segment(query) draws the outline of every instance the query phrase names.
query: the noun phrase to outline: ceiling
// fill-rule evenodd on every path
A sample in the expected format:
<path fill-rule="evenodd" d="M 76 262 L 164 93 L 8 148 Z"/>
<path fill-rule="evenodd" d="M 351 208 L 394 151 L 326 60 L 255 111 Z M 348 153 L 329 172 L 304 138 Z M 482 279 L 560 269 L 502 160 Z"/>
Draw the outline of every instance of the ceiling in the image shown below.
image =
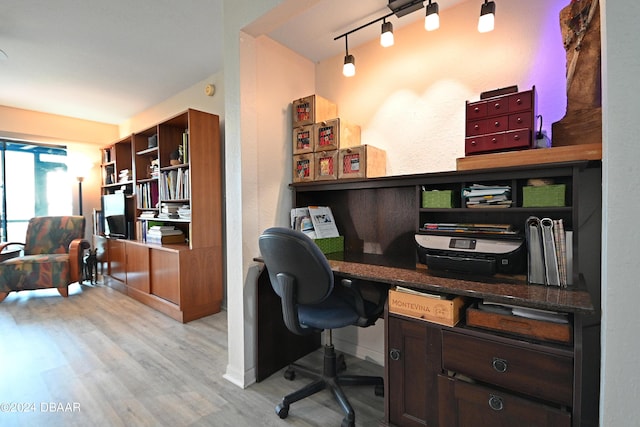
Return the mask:
<path fill-rule="evenodd" d="M 118 124 L 160 102 L 222 70 L 223 64 L 223 0 L 112 0 L 108 1 L 88 0 L 17 0 L 1 2 L 0 13 L 3 22 L 0 31 L 0 58 L 0 105 L 44 112 L 113 124 Z M 309 2 L 312 6 L 265 31 L 271 38 L 315 62 L 344 52 L 344 40 L 332 40 L 337 36 L 388 13 L 387 0 L 321 0 Z M 349 36 L 349 48 L 379 36 L 379 23 Z M 389 20 L 398 28 L 423 17 L 423 13 L 417 12 L 399 19 L 394 17 Z M 465 0 L 439 0 L 440 10 L 460 2 Z"/>

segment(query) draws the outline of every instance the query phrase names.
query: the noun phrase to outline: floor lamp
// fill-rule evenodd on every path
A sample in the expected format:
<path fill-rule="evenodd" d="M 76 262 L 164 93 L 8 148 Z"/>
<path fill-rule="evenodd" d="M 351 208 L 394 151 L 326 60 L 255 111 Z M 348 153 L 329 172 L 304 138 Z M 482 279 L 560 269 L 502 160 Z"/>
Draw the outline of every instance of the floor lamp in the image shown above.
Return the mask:
<path fill-rule="evenodd" d="M 77 177 L 78 185 L 78 197 L 79 215 L 82 216 L 83 214 L 83 206 L 82 187 L 82 183 L 84 179 L 84 177 L 80 176 Z"/>

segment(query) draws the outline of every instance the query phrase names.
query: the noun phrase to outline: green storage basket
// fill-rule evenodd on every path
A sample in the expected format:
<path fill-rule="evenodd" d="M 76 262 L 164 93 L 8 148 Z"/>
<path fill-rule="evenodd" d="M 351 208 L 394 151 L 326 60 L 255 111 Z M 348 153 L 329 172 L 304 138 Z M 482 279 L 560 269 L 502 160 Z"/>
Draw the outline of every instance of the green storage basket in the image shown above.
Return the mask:
<path fill-rule="evenodd" d="M 523 200 L 522 207 L 559 207 L 566 206 L 565 199 L 565 194 L 566 186 L 563 184 L 552 184 L 554 185 L 532 186 L 523 186 Z"/>
<path fill-rule="evenodd" d="M 338 237 L 314 239 L 314 241 L 324 254 L 330 254 L 340 252 L 344 252 L 344 236 L 338 236 Z"/>
<path fill-rule="evenodd" d="M 428 191 L 422 191 L 422 208 L 450 208 L 454 207 L 454 202 L 453 197 L 454 195 L 452 190 L 432 190 Z"/>

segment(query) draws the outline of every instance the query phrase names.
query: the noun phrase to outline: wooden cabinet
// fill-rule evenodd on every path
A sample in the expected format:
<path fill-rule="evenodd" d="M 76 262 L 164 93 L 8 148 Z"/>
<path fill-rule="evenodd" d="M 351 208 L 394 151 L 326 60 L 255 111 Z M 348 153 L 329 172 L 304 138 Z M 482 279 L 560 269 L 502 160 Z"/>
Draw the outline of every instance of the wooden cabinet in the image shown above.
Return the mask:
<path fill-rule="evenodd" d="M 536 116 L 536 97 L 535 86 L 532 90 L 498 96 L 475 102 L 467 102 L 466 111 L 465 155 L 490 152 L 529 148 L 532 144 L 534 139 L 534 131 Z"/>
<path fill-rule="evenodd" d="M 109 246 L 115 248 L 114 256 L 110 256 L 110 277 L 107 283 L 125 292 L 132 297 L 180 321 L 185 322 L 219 312 L 222 299 L 223 280 L 222 177 L 222 154 L 218 116 L 190 109 L 129 137 L 129 157 L 133 172 L 133 200 L 135 204 L 133 219 L 136 224 L 135 240 L 112 240 Z M 183 232 L 185 242 L 174 244 L 147 241 L 147 228 L 154 225 L 170 226 Z M 180 215 L 168 215 L 166 205 L 181 206 Z"/>

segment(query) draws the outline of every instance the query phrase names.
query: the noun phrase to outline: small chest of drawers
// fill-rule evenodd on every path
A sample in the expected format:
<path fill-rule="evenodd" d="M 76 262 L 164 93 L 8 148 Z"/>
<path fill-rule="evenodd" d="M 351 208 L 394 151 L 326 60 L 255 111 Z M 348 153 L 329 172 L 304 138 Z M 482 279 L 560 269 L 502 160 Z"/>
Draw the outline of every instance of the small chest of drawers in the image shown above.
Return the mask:
<path fill-rule="evenodd" d="M 466 108 L 465 155 L 530 148 L 533 143 L 536 114 L 536 94 L 534 85 L 531 90 L 507 94 L 485 99 L 475 102 L 466 102 Z"/>

